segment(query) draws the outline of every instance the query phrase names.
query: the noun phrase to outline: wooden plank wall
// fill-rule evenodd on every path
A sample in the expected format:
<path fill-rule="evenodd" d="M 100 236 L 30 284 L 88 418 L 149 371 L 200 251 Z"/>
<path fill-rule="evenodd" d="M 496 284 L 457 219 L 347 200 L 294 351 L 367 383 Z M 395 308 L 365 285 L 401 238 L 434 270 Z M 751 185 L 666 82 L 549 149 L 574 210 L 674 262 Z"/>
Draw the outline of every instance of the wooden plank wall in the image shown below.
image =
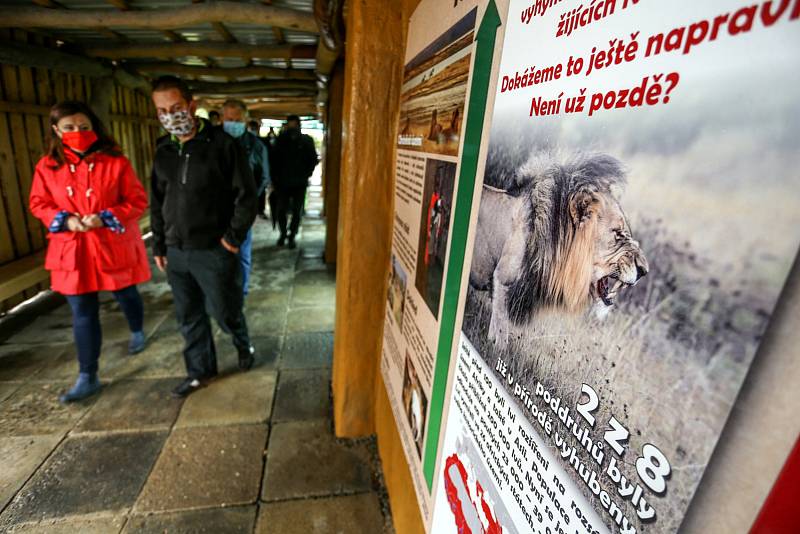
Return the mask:
<path fill-rule="evenodd" d="M 28 201 L 33 169 L 45 151 L 45 138 L 49 128 L 48 117 L 50 107 L 58 101 L 69 99 L 88 101 L 91 97 L 92 80 L 87 77 L 44 69 L 0 64 L 0 267 L 42 251 L 46 246 L 45 227 L 28 212 Z M 111 121 L 106 126 L 123 149 L 143 183 L 147 188 L 155 142 L 159 131 L 148 95 L 115 85 L 111 101 Z M 15 30 L 0 30 L 0 40 L 14 40 L 42 46 L 53 46 L 48 37 Z M 0 303 L 0 313 L 46 289 L 48 284 L 40 284 L 23 291 L 12 298 Z"/>

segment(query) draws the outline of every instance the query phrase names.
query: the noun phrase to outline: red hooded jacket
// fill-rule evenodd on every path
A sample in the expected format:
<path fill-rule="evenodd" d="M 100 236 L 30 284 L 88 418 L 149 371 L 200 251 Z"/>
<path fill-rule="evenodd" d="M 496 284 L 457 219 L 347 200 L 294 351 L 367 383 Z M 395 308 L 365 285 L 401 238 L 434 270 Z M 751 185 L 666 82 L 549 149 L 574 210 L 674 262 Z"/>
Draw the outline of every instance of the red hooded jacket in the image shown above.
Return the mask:
<path fill-rule="evenodd" d="M 56 162 L 47 155 L 39 161 L 35 169 L 30 196 L 30 211 L 48 227 L 62 210 L 82 217 L 108 210 L 121 222 L 125 232 L 114 232 L 106 226 L 84 232 L 72 232 L 65 228 L 59 232 L 48 232 L 49 243 L 44 267 L 51 272 L 51 285 L 53 290 L 66 295 L 74 295 L 99 291 L 114 291 L 149 280 L 151 275 L 146 253 L 138 222 L 148 203 L 145 191 L 127 158 L 100 153 L 89 154 L 83 159 L 65 149 L 66 164 L 56 168 Z"/>

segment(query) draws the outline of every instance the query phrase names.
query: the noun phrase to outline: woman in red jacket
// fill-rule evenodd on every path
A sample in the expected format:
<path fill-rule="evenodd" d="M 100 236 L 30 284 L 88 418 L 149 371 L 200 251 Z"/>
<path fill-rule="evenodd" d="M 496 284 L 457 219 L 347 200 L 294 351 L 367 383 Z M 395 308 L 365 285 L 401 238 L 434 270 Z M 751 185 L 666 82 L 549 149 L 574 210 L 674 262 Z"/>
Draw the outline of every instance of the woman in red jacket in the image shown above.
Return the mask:
<path fill-rule="evenodd" d="M 101 388 L 97 373 L 102 340 L 99 314 L 98 291 L 112 291 L 125 315 L 132 333 L 128 351 L 133 354 L 144 350 L 143 305 L 136 285 L 150 279 L 150 269 L 137 221 L 147 207 L 147 197 L 130 164 L 91 109 L 83 102 L 67 101 L 53 106 L 50 113 L 49 151 L 36 165 L 30 197 L 30 211 L 47 226 L 49 242 L 44 267 L 51 271 L 51 288 L 65 296 L 73 312 L 73 328 L 79 363 L 79 377 L 72 389 L 60 397 L 62 402 L 77 401 L 95 393 Z"/>

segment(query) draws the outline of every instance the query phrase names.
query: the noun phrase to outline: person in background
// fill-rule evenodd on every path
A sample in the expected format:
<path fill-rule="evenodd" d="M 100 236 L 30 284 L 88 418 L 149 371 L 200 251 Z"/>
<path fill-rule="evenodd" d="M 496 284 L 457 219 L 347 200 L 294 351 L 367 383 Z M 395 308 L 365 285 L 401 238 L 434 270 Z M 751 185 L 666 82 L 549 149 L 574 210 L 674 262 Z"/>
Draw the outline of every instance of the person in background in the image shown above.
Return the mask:
<path fill-rule="evenodd" d="M 264 141 L 267 150 L 271 168 L 274 167 L 274 146 L 277 135 L 274 130 L 274 127 L 270 127 L 266 137 L 261 139 Z M 265 190 L 259 197 L 259 217 L 265 220 L 269 218 L 266 212 L 266 210 L 268 199 L 274 200 L 274 194 L 271 190 L 271 188 Z M 273 230 L 275 227 L 275 221 L 273 217 Z M 274 217 L 274 210 L 271 209 L 271 211 Z M 271 207 L 274 202 L 270 202 Z"/>
<path fill-rule="evenodd" d="M 287 119 L 284 130 L 276 139 L 274 151 L 273 181 L 276 197 L 277 218 L 280 230 L 280 236 L 276 245 L 281 246 L 287 245 L 289 249 L 296 247 L 295 238 L 299 228 L 308 182 L 318 162 L 318 157 L 313 139 L 309 136 L 301 133 L 301 125 L 299 117 L 291 114 Z M 287 220 L 290 210 L 292 216 L 291 223 L 287 230 Z"/>
<path fill-rule="evenodd" d="M 208 113 L 210 125 L 214 127 L 218 127 L 222 125 L 222 120 L 219 112 L 215 110 L 213 110 Z"/>
<path fill-rule="evenodd" d="M 270 173 L 269 160 L 266 146 L 251 129 L 246 127 L 248 112 L 246 105 L 240 100 L 229 100 L 224 103 L 222 110 L 224 131 L 237 140 L 238 143 L 248 157 L 248 161 L 257 185 L 257 193 L 259 197 L 264 194 L 270 184 Z M 248 231 L 246 239 L 241 243 L 239 254 L 243 276 L 243 295 L 247 297 L 249 286 L 249 277 L 252 264 L 252 228 Z"/>
<path fill-rule="evenodd" d="M 255 359 L 243 310 L 242 272 L 239 262 L 238 253 L 256 216 L 256 187 L 246 155 L 236 141 L 219 128 L 213 128 L 208 121 L 195 117 L 197 103 L 187 85 L 175 76 L 164 76 L 154 81 L 152 97 L 159 121 L 168 133 L 157 141 L 151 181 L 151 220 L 155 261 L 158 268 L 166 273 L 173 292 L 177 319 L 185 343 L 183 352 L 188 377 L 172 391 L 175 396 L 184 397 L 202 387 L 217 375 L 217 358 L 209 315 L 213 316 L 224 331 L 232 336 L 238 355 L 239 368 L 244 372 L 252 367 Z"/>
<path fill-rule="evenodd" d="M 260 135 L 260 129 L 261 125 L 259 121 L 255 120 L 248 120 L 246 126 L 248 132 L 254 135 L 257 139 L 261 140 Z"/>
<path fill-rule="evenodd" d="M 102 388 L 97 373 L 102 344 L 98 291 L 112 291 L 126 318 L 132 334 L 127 349 L 132 355 L 145 349 L 143 304 L 136 285 L 148 281 L 151 275 L 138 221 L 147 207 L 147 196 L 130 163 L 97 117 L 85 103 L 66 100 L 52 107 L 49 114 L 48 153 L 36 164 L 30 195 L 30 211 L 49 229 L 45 266 L 51 273 L 51 288 L 66 297 L 73 314 L 73 329 L 79 365 L 78 379 L 72 388 L 59 398 L 64 403 L 81 400 L 98 392 Z"/>

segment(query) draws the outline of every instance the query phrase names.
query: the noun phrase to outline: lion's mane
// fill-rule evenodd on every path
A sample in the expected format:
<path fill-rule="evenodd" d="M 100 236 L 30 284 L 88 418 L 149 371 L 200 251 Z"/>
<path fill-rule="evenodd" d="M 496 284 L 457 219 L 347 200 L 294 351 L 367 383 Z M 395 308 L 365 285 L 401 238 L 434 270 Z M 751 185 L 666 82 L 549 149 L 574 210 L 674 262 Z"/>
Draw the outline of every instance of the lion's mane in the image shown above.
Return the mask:
<path fill-rule="evenodd" d="M 526 242 L 524 267 L 510 286 L 507 301 L 509 316 L 512 321 L 521 322 L 528 319 L 533 311 L 544 307 L 557 306 L 573 311 L 580 311 L 589 301 L 587 289 L 591 282 L 592 268 L 598 229 L 597 217 L 577 215 L 581 218 L 576 222 L 576 210 L 592 209 L 591 202 L 616 202 L 615 188 L 624 186 L 626 179 L 624 169 L 619 161 L 609 155 L 584 155 L 564 164 L 540 159 L 530 161 L 515 170 L 498 169 L 507 176 L 512 175 L 518 187 L 514 194 L 521 197 L 526 206 L 526 216 L 530 234 Z"/>

